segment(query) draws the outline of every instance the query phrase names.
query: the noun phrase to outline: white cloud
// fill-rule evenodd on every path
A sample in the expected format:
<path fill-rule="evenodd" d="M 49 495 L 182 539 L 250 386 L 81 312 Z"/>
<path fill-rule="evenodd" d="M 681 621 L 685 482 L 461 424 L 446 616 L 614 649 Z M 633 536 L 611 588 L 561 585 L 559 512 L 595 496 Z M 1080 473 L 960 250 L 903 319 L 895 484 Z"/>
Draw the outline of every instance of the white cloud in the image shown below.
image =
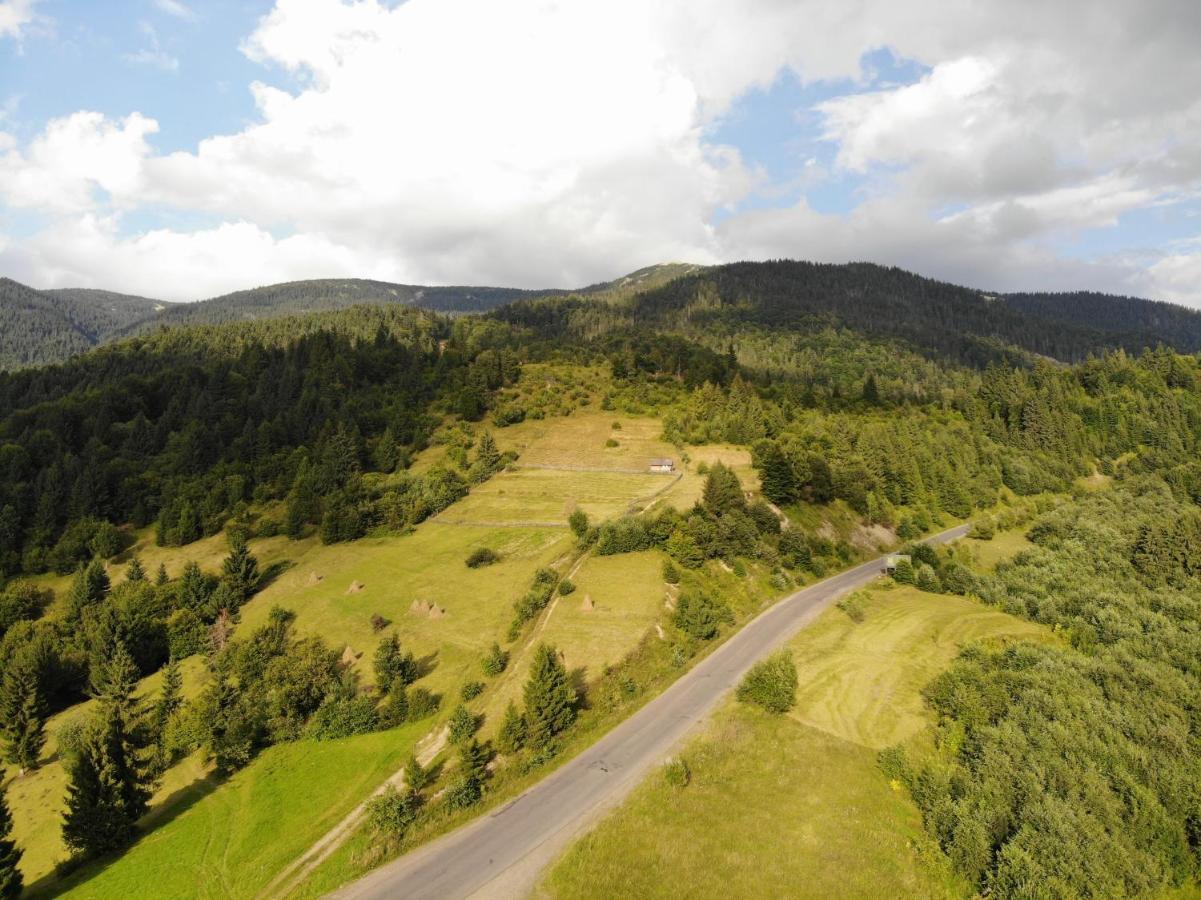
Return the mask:
<path fill-rule="evenodd" d="M 115 123 L 99 113 L 84 111 L 50 121 L 43 132 L 22 152 L 16 148 L 14 139 L 0 140 L 0 161 L 0 195 L 10 207 L 43 210 L 61 213 L 83 213 L 94 209 L 97 203 L 96 188 L 102 189 L 114 205 L 125 206 L 135 202 L 143 185 L 143 161 L 150 151 L 145 137 L 158 131 L 157 122 L 135 113 Z"/>
<path fill-rule="evenodd" d="M 38 0 L 3 0 L 0 4 L 0 38 L 9 37 L 17 39 L 21 37 L 23 30 L 35 20 L 34 8 Z"/>
<path fill-rule="evenodd" d="M 142 22 L 138 28 L 147 40 L 147 46 L 123 56 L 124 61 L 137 65 L 147 65 L 171 73 L 177 72 L 179 68 L 179 61 L 162 48 L 156 29 L 149 22 Z"/>
<path fill-rule="evenodd" d="M 188 296 L 210 295 L 223 286 L 324 274 L 389 276 L 414 281 L 565 285 L 584 283 L 663 259 L 716 260 L 783 255 L 829 259 L 877 259 L 988 287 L 1123 286 L 1145 270 L 1130 263 L 1062 260 L 1047 241 L 1114 224 L 1129 210 L 1176 201 L 1201 187 L 1200 5 L 1190 0 L 1081 0 L 932 4 L 916 0 L 691 0 L 510 0 L 412 0 L 395 6 L 372 0 L 279 0 L 242 44 L 248 57 L 295 74 L 293 91 L 254 83 L 257 117 L 240 132 L 205 139 L 193 151 L 157 155 L 147 143 L 156 123 L 137 113 L 117 122 L 85 111 L 53 122 L 25 147 L 0 138 L 0 190 L 9 206 L 44 210 L 50 219 L 42 236 L 12 243 L 4 254 L 38 285 L 76 281 L 154 293 L 131 268 L 145 263 L 158 277 L 175 266 L 189 277 L 166 280 Z M 866 178 L 861 205 L 848 215 L 820 215 L 802 201 L 792 208 L 718 215 L 752 193 L 780 196 L 730 148 L 715 146 L 707 135 L 741 93 L 770 83 L 785 68 L 809 81 L 845 79 L 845 93 L 816 107 L 840 171 Z M 220 228 L 127 235 L 120 214 L 142 205 L 202 213 Z M 861 66 L 865 52 L 883 47 L 928 67 L 916 83 L 869 90 Z M 1183 297 L 1190 264 L 1168 257 L 1154 283 Z M 816 164 L 789 182 L 805 190 L 827 174 Z M 236 237 L 244 242 L 224 265 L 204 263 Z M 164 12 L 191 11 L 176 0 L 155 0 Z"/>
<path fill-rule="evenodd" d="M 196 13 L 187 5 L 179 0 L 154 0 L 154 6 L 162 12 L 175 17 L 188 21 L 194 21 L 197 17 Z"/>

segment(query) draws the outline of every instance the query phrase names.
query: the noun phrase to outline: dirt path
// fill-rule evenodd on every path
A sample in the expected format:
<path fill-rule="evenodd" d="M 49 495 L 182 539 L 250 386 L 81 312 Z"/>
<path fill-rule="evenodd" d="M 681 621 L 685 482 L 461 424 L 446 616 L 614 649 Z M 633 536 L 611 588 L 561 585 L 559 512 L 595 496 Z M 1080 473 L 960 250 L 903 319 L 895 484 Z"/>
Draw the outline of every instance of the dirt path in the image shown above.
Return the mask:
<path fill-rule="evenodd" d="M 301 856 L 276 876 L 256 897 L 264 899 L 285 897 L 293 890 L 350 837 L 363 819 L 370 800 L 386 791 L 391 786 L 400 791 L 405 787 L 405 769 L 401 768 L 375 790 L 370 797 L 351 810 L 343 820 L 321 838 Z M 437 732 L 433 732 L 418 743 L 417 761 L 423 766 L 428 766 L 447 743 L 448 729 L 444 728 Z"/>

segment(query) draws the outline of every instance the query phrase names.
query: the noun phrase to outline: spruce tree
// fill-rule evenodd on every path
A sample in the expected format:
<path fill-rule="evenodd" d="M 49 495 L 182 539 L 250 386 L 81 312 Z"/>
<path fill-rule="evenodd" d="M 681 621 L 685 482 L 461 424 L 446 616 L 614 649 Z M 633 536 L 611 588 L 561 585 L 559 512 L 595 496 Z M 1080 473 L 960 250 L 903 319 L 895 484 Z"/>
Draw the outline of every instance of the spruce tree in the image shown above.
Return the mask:
<path fill-rule="evenodd" d="M 212 590 L 207 579 L 196 562 L 190 560 L 185 566 L 179 581 L 178 590 L 178 601 L 181 608 L 189 609 L 202 617 Z"/>
<path fill-rule="evenodd" d="M 78 621 L 84 609 L 99 603 L 107 596 L 111 585 L 102 561 L 98 559 L 94 559 L 77 571 L 68 595 L 68 605 L 67 616 L 69 621 Z"/>
<path fill-rule="evenodd" d="M 500 453 L 490 432 L 484 430 L 478 441 L 476 451 L 476 464 L 482 471 L 491 472 L 496 468 L 500 461 Z"/>
<path fill-rule="evenodd" d="M 546 644 L 542 644 L 536 649 L 527 684 L 524 689 L 525 712 L 528 742 L 538 748 L 544 747 L 574 722 L 576 697 L 565 668 L 554 649 Z"/>
<path fill-rule="evenodd" d="M 38 666 L 31 652 L 22 652 L 11 661 L 0 685 L 0 711 L 3 715 L 4 753 L 6 760 L 23 770 L 36 768 L 45 739 L 44 729 L 46 714 L 40 688 Z"/>
<path fill-rule="evenodd" d="M 168 741 L 170 723 L 182 704 L 182 677 L 178 659 L 172 658 L 164 670 L 164 679 L 161 693 L 155 705 L 153 717 L 154 767 L 157 772 L 163 772 L 171 763 Z"/>
<path fill-rule="evenodd" d="M 712 467 L 706 479 L 703 491 L 703 507 L 712 514 L 719 516 L 732 511 L 745 509 L 746 503 L 742 488 L 736 474 L 722 463 L 718 462 Z"/>
<path fill-rule="evenodd" d="M 160 587 L 166 585 L 169 581 L 169 577 L 164 563 L 160 563 L 156 577 L 155 584 Z"/>
<path fill-rule="evenodd" d="M 519 712 L 515 703 L 510 702 L 500 726 L 496 740 L 497 749 L 504 754 L 512 754 L 521 750 L 525 745 L 527 734 L 527 726 L 525 720 Z"/>
<path fill-rule="evenodd" d="M 5 794 L 0 791 L 0 900 L 19 897 L 23 888 L 23 876 L 18 866 L 23 853 L 11 838 L 12 818 Z"/>
<path fill-rule="evenodd" d="M 222 564 L 224 580 L 230 585 L 238 599 L 239 606 L 256 591 L 261 577 L 257 560 L 250 551 L 244 539 L 233 540 L 231 551 Z"/>
<path fill-rule="evenodd" d="M 147 785 L 148 775 L 141 763 L 135 736 L 136 699 L 133 692 L 138 672 L 123 643 L 118 643 L 109 662 L 92 675 L 93 693 L 100 702 L 100 709 L 89 727 L 79 752 L 71 763 L 63 838 L 68 847 L 90 855 L 104 854 L 126 846 L 132 838 L 138 819 L 145 813 L 150 795 Z"/>
<path fill-rule="evenodd" d="M 140 560 L 137 556 L 133 556 L 130 560 L 125 571 L 126 581 L 133 583 L 140 582 L 146 580 L 146 572 Z"/>

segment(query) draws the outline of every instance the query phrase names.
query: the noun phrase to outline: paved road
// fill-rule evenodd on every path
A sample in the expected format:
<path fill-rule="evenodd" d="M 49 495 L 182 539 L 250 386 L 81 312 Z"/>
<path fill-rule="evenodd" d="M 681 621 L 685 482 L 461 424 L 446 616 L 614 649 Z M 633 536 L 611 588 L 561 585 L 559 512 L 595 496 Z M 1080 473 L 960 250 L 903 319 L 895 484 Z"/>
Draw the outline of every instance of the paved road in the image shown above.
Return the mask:
<path fill-rule="evenodd" d="M 540 870 L 604 812 L 619 803 L 652 767 L 662 762 L 677 742 L 694 726 L 705 719 L 752 664 L 788 639 L 840 596 L 879 575 L 883 559 L 873 560 L 800 590 L 764 611 L 646 706 L 601 738 L 597 743 L 504 806 L 379 869 L 336 894 L 345 900 L 375 900 L 381 898 L 519 897 L 533 888 Z M 928 539 L 938 545 L 965 535 L 968 526 L 960 526 Z"/>

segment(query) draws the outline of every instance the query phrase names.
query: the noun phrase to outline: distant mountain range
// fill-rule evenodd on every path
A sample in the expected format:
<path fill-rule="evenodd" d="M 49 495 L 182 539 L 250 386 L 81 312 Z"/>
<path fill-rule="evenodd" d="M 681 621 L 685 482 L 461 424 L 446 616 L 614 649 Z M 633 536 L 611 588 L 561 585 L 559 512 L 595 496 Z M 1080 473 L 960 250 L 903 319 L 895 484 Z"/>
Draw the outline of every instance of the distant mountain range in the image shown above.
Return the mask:
<path fill-rule="evenodd" d="M 922 348 L 978 364 L 995 357 L 998 344 L 1065 361 L 1076 360 L 1099 350 L 1119 347 L 1133 351 L 1162 344 L 1189 353 L 1201 351 L 1201 312 L 1166 303 L 1087 292 L 994 295 L 929 279 L 900 269 L 862 263 L 840 265 L 778 261 L 705 267 L 683 264 L 652 266 L 611 281 L 574 289 L 529 290 L 483 286 L 418 286 L 359 279 L 320 279 L 259 287 L 193 303 L 174 303 L 99 290 L 69 289 L 40 291 L 0 277 L 0 369 L 13 369 L 61 361 L 99 345 L 164 328 L 258 320 L 366 305 L 407 305 L 449 313 L 480 313 L 513 303 L 574 296 L 619 302 L 631 324 L 670 325 L 673 318 L 699 324 L 709 316 L 792 328 L 834 324 L 860 332 L 896 337 Z M 533 315 L 539 304 L 518 303 L 513 319 Z"/>

